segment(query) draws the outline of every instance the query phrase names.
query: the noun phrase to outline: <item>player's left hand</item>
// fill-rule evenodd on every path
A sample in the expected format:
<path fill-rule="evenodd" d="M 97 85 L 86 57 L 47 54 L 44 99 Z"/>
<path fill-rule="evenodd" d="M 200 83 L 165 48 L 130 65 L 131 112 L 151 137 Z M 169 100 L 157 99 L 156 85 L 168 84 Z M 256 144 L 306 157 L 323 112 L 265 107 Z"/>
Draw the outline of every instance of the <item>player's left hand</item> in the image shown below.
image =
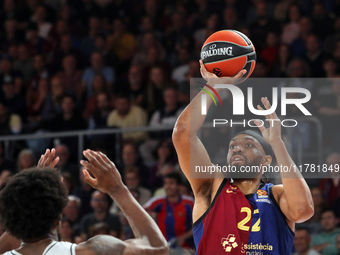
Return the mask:
<path fill-rule="evenodd" d="M 45 154 L 41 155 L 41 157 L 38 162 L 37 168 L 53 168 L 57 165 L 59 161 L 59 157 L 56 157 L 55 159 L 55 150 L 53 147 L 52 150 L 46 149 Z"/>
<path fill-rule="evenodd" d="M 274 112 L 268 115 L 265 115 L 266 119 L 269 120 L 270 127 L 269 128 L 265 128 L 259 121 L 254 121 L 257 126 L 260 130 L 265 141 L 271 145 L 276 142 L 276 141 L 281 140 L 281 124 L 279 119 L 276 113 Z M 263 97 L 262 96 L 261 101 L 265 108 L 267 110 L 271 108 L 271 106 L 267 98 L 268 97 Z M 259 105 L 256 107 L 260 110 L 265 110 Z"/>
<path fill-rule="evenodd" d="M 99 190 L 110 195 L 115 195 L 121 188 L 125 186 L 122 181 L 121 176 L 114 163 L 108 159 L 106 155 L 100 152 L 93 151 L 88 149 L 83 152 L 84 156 L 86 157 L 88 161 L 82 160 L 79 162 L 87 169 L 83 171 L 84 177 L 84 181 L 90 185 L 94 188 Z M 89 174 L 92 173 L 93 177 Z"/>

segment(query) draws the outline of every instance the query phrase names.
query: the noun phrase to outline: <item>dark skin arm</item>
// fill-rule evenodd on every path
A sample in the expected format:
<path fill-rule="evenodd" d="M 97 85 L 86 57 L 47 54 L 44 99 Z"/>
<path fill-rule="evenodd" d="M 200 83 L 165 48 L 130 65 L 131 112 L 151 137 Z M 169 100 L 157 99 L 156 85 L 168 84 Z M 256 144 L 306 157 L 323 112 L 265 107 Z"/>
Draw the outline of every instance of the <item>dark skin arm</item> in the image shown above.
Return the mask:
<path fill-rule="evenodd" d="M 124 242 L 112 236 L 98 236 L 76 246 L 76 254 L 81 255 L 104 254 L 102 255 L 116 254 L 133 255 L 153 254 L 157 255 L 168 254 L 168 248 L 167 243 L 154 221 L 138 203 L 123 183 L 120 175 L 113 162 L 108 159 L 107 156 L 99 152 L 88 150 L 83 153 L 88 160 L 80 163 L 87 169 L 82 172 L 85 174 L 84 180 L 94 188 L 108 194 L 118 205 L 126 217 L 135 235 L 136 239 L 130 240 Z M 93 177 L 88 174 L 91 173 Z"/>

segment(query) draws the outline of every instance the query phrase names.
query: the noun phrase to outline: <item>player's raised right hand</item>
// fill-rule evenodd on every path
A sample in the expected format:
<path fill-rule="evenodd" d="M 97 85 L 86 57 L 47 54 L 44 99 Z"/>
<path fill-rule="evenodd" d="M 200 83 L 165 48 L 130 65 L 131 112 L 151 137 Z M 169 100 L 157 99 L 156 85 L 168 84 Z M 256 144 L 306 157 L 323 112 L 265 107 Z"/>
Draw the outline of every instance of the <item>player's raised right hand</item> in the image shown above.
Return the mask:
<path fill-rule="evenodd" d="M 84 181 L 90 185 L 94 188 L 99 190 L 110 195 L 114 195 L 120 190 L 124 187 L 121 176 L 113 162 L 109 160 L 107 156 L 103 153 L 90 150 L 85 150 L 83 153 L 88 161 L 84 160 L 79 161 L 85 168 L 83 171 L 84 177 Z"/>
<path fill-rule="evenodd" d="M 234 77 L 219 77 L 213 73 L 208 71 L 205 67 L 202 60 L 199 61 L 200 65 L 200 71 L 203 78 L 208 82 L 212 79 L 217 79 L 215 80 L 219 82 L 219 84 L 236 84 L 237 80 L 241 79 L 243 76 L 247 71 L 244 69 L 243 69 L 237 73 Z"/>

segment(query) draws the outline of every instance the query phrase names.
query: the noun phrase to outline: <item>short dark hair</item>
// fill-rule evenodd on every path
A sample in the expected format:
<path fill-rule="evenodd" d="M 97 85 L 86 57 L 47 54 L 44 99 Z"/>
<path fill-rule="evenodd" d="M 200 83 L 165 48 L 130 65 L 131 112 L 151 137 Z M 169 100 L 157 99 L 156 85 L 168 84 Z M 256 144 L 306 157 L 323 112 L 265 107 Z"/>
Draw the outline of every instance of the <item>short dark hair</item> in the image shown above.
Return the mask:
<path fill-rule="evenodd" d="M 176 181 L 177 185 L 180 185 L 182 183 L 182 179 L 179 173 L 175 173 L 175 172 L 173 173 L 169 173 L 167 174 L 163 177 L 163 181 L 168 178 L 168 179 L 172 179 Z"/>
<path fill-rule="evenodd" d="M 61 175 L 54 169 L 47 168 L 45 169 L 32 168 L 23 171 L 10 178 L 5 186 L 0 193 L 0 216 L 1 220 L 8 232 L 17 238 L 26 241 L 35 240 L 46 237 L 53 228 L 56 220 L 59 220 L 62 214 L 62 211 L 67 204 L 68 199 L 65 186 L 61 181 Z"/>
<path fill-rule="evenodd" d="M 302 226 L 301 227 L 297 227 L 295 231 L 295 232 L 298 231 L 306 231 L 310 236 L 310 229 L 308 227 Z"/>
<path fill-rule="evenodd" d="M 322 215 L 327 212 L 329 212 L 333 213 L 334 217 L 337 218 L 338 218 L 338 216 L 336 212 L 336 211 L 331 208 L 326 208 L 321 212 L 321 216 Z"/>

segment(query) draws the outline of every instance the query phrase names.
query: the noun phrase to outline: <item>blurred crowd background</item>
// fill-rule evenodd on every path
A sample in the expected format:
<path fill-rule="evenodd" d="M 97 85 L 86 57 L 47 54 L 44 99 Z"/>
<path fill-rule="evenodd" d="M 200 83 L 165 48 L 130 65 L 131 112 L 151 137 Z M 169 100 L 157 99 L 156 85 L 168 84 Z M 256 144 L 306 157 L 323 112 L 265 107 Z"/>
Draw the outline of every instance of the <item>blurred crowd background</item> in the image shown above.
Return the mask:
<path fill-rule="evenodd" d="M 256 47 L 257 63 L 252 78 L 276 77 L 285 78 L 339 78 L 340 48 L 340 0 L 333 0 L 267 0 L 71 0 L 2 0 L 0 11 L 0 137 L 22 134 L 32 134 L 32 139 L 7 143 L 0 142 L 0 183 L 4 182 L 11 174 L 36 165 L 40 155 L 47 148 L 55 147 L 60 160 L 58 167 L 61 171 L 70 195 L 69 203 L 64 213 L 60 235 L 62 240 L 79 242 L 97 234 L 111 234 L 124 240 L 132 237 L 132 232 L 126 220 L 117 207 L 102 193 L 93 191 L 82 179 L 81 169 L 77 157 L 77 138 L 35 139 L 33 134 L 66 131 L 137 127 L 169 127 L 161 131 L 124 133 L 120 136 L 112 135 L 87 135 L 84 140 L 84 147 L 103 151 L 116 163 L 125 183 L 137 199 L 154 217 L 173 249 L 194 248 L 191 236 L 193 198 L 190 187 L 181 173 L 171 140 L 171 129 L 181 111 L 190 101 L 190 78 L 200 78 L 199 64 L 200 48 L 208 36 L 221 29 L 236 29 L 247 35 Z M 315 209 L 314 217 L 300 226 L 295 235 L 295 254 L 340 254 L 339 218 L 340 214 L 340 180 L 335 174 L 332 178 L 319 180 L 311 185 Z M 340 164 L 340 83 L 336 79 L 322 85 L 308 85 L 312 93 L 311 107 L 313 115 L 322 122 L 323 134 L 324 161 L 328 166 Z M 307 140 L 315 138 L 313 128 L 308 130 Z M 265 87 L 258 86 L 257 94 L 266 93 Z"/>

